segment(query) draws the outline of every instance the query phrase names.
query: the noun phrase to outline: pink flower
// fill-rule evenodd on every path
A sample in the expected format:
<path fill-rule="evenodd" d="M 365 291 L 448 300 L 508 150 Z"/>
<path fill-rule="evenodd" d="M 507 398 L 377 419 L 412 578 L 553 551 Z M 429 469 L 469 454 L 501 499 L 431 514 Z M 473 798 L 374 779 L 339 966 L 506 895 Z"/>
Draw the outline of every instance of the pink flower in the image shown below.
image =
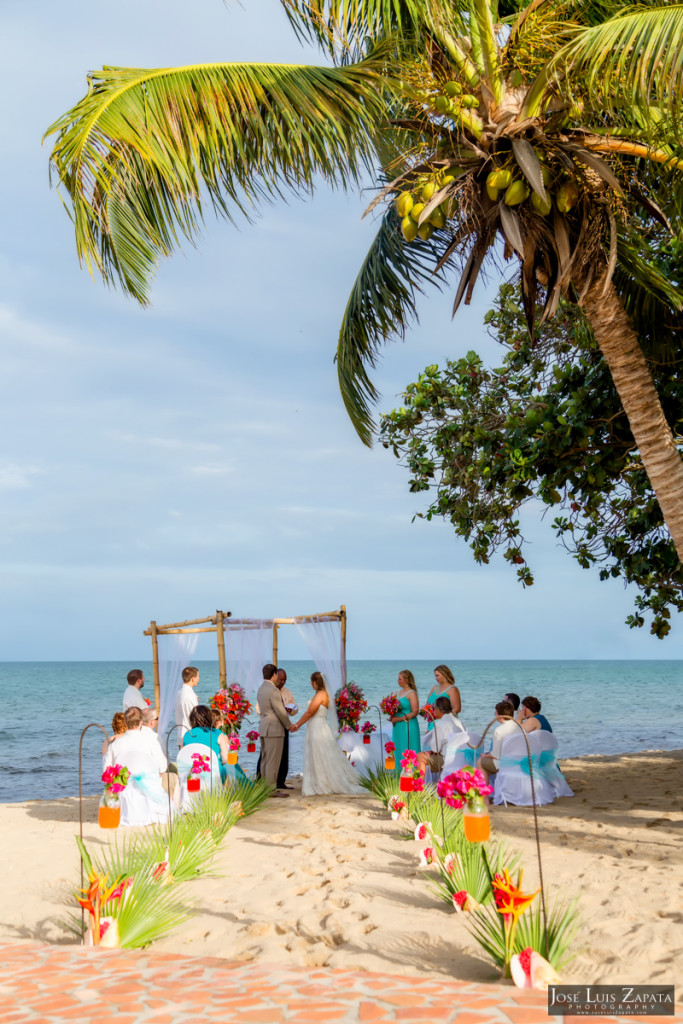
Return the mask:
<path fill-rule="evenodd" d="M 422 868 L 431 865 L 434 859 L 434 851 L 432 847 L 425 847 L 420 854 L 420 859 L 419 866 Z"/>
<path fill-rule="evenodd" d="M 387 755 L 392 755 L 395 751 L 395 744 L 390 741 L 384 744 L 384 748 Z"/>
<path fill-rule="evenodd" d="M 417 825 L 414 835 L 416 841 L 424 841 L 428 839 L 430 835 L 430 827 L 426 822 L 422 822 Z"/>
<path fill-rule="evenodd" d="M 458 911 L 462 911 L 469 897 L 469 893 L 465 890 L 461 890 L 461 891 L 454 893 L 452 897 L 454 908 Z"/>
<path fill-rule="evenodd" d="M 449 875 L 452 875 L 454 870 L 457 863 L 457 855 L 452 853 L 448 853 L 445 857 L 443 863 L 445 869 Z"/>
<path fill-rule="evenodd" d="M 560 982 L 560 977 L 550 963 L 539 953 L 528 946 L 521 953 L 512 955 L 510 962 L 510 970 L 512 979 L 517 987 L 531 987 L 536 989 L 547 990 L 549 984 L 556 984 Z"/>

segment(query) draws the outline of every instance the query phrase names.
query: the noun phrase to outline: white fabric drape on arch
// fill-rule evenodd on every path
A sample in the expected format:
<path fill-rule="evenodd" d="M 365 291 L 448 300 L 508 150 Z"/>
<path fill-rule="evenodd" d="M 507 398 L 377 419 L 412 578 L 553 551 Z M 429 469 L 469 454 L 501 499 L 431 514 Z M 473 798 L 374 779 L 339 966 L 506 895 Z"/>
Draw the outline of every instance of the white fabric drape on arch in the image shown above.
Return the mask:
<path fill-rule="evenodd" d="M 174 713 L 176 697 L 182 685 L 182 670 L 191 663 L 198 641 L 198 633 L 158 635 L 160 686 L 160 710 L 158 728 L 158 735 L 165 753 L 166 747 L 166 735 L 171 725 L 175 722 Z M 169 740 L 169 749 L 173 747 L 174 737 L 172 734 Z"/>
<path fill-rule="evenodd" d="M 339 730 L 334 694 L 346 681 L 346 661 L 342 643 L 341 622 L 337 619 L 315 617 L 311 620 L 296 623 L 296 627 L 309 652 L 318 670 L 325 676 L 327 690 L 330 701 L 328 715 L 328 722 L 334 734 Z"/>
<path fill-rule="evenodd" d="M 252 620 L 248 623 L 231 625 L 225 623 L 226 662 L 228 684 L 235 682 L 243 687 L 251 704 L 255 707 L 257 691 L 263 680 L 262 669 L 264 665 L 272 662 L 273 650 L 273 632 L 274 622 L 271 618 L 264 620 Z"/>

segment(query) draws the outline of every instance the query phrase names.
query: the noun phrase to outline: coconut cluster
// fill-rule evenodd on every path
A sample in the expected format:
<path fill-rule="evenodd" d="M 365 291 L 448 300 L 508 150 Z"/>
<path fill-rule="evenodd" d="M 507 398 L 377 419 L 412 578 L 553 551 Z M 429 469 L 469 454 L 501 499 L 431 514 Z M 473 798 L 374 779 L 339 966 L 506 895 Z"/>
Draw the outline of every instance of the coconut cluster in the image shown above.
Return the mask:
<path fill-rule="evenodd" d="M 455 176 L 447 172 L 440 172 L 417 180 L 415 190 L 401 192 L 395 200 L 395 207 L 398 215 L 401 219 L 401 228 L 403 236 L 407 242 L 413 242 L 417 236 L 422 240 L 428 240 L 435 229 L 443 228 L 451 214 L 449 207 L 451 201 L 445 200 L 434 209 L 430 215 L 419 224 L 420 217 L 435 193 L 455 180 Z"/>

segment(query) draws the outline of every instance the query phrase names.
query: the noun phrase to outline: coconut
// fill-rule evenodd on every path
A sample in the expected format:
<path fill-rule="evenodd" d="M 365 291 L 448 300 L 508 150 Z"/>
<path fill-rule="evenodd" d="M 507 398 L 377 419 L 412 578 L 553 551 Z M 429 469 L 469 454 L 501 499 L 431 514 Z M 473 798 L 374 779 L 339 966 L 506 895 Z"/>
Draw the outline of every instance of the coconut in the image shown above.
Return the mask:
<path fill-rule="evenodd" d="M 417 237 L 418 229 L 416 221 L 409 215 L 402 219 L 401 228 L 404 239 L 408 242 L 412 242 Z"/>
<path fill-rule="evenodd" d="M 407 192 L 402 192 L 395 201 L 395 207 L 398 214 L 402 219 L 407 216 L 411 212 L 414 202 L 412 195 Z"/>

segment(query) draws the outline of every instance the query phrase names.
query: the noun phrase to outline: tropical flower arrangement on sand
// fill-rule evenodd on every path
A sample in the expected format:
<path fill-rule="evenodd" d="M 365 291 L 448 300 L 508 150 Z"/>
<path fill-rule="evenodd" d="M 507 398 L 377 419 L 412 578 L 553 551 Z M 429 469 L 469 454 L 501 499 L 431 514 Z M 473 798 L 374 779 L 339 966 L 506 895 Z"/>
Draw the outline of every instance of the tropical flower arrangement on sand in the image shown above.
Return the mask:
<path fill-rule="evenodd" d="M 65 923 L 65 927 L 91 946 L 137 948 L 148 945 L 191 916 L 192 904 L 187 892 L 188 883 L 210 872 L 218 846 L 241 816 L 253 814 L 267 798 L 272 788 L 260 780 L 234 783 L 228 787 L 199 793 L 190 812 L 174 820 L 172 824 L 151 826 L 143 831 L 134 830 L 95 851 L 89 851 L 76 836 L 88 884 L 74 893 L 75 901 L 89 914 L 85 931 L 80 916 L 72 915 Z"/>
<path fill-rule="evenodd" d="M 371 741 L 372 734 L 377 730 L 377 726 L 369 721 L 365 721 L 360 728 L 360 732 L 362 733 L 364 743 L 369 744 Z"/>
<path fill-rule="evenodd" d="M 397 822 L 421 845 L 415 867 L 424 870 L 428 884 L 435 895 L 452 907 L 466 927 L 506 978 L 511 978 L 516 986 L 542 988 L 559 981 L 559 973 L 573 957 L 571 948 L 579 927 L 577 899 L 554 900 L 544 908 L 540 890 L 525 891 L 520 857 L 493 836 L 483 841 L 471 841 L 466 838 L 464 818 L 471 806 L 479 803 L 491 790 L 481 772 L 468 767 L 447 777 L 436 787 L 429 785 L 418 791 L 400 791 L 400 780 L 394 773 L 365 771 L 361 778 L 363 786 L 385 804 L 392 819 Z M 406 751 L 401 763 L 405 770 L 415 771 L 414 751 Z"/>
<path fill-rule="evenodd" d="M 220 689 L 210 700 L 210 706 L 214 709 L 220 711 L 224 718 L 223 731 L 227 734 L 239 730 L 244 719 L 252 711 L 252 706 L 248 700 L 243 687 L 236 683 L 231 683 L 225 688 Z"/>
<path fill-rule="evenodd" d="M 412 750 L 405 750 L 400 763 L 401 769 L 400 789 L 403 791 L 412 791 L 416 792 L 421 791 L 424 787 L 424 781 L 423 770 L 418 760 L 417 753 Z"/>
<path fill-rule="evenodd" d="M 340 730 L 348 725 L 353 732 L 358 732 L 358 723 L 362 714 L 368 710 L 368 704 L 361 689 L 355 681 L 350 681 L 344 686 L 338 689 L 335 694 L 335 703 Z"/>
<path fill-rule="evenodd" d="M 419 712 L 420 716 L 424 718 L 428 722 L 432 722 L 435 720 L 434 709 L 433 705 L 428 704 L 421 708 Z"/>

